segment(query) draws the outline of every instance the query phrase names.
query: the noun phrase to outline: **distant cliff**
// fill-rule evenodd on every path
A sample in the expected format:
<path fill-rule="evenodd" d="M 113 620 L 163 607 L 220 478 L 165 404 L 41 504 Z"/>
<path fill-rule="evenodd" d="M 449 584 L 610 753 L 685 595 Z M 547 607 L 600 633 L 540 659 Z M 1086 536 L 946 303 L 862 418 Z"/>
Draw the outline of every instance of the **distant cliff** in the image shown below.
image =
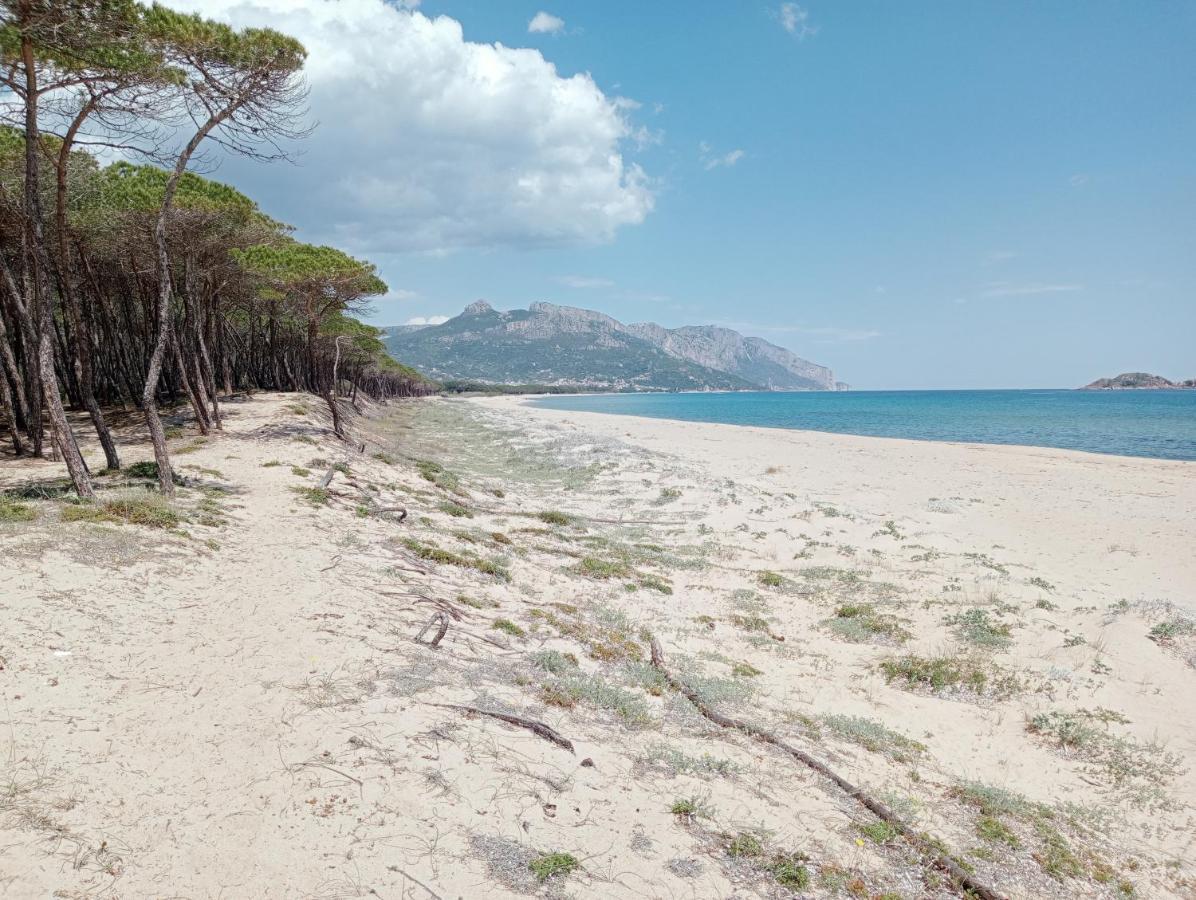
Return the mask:
<path fill-rule="evenodd" d="M 670 354 L 718 371 L 729 372 L 769 390 L 837 390 L 832 370 L 797 357 L 790 351 L 755 337 L 746 337 L 732 330 L 715 326 L 687 326 L 671 330 L 651 323 L 628 325 L 629 331 L 660 347 Z"/>
<path fill-rule="evenodd" d="M 1112 378 L 1105 378 L 1099 379 L 1085 386 L 1081 390 L 1149 390 L 1172 389 L 1191 389 L 1196 388 L 1196 379 L 1190 379 L 1179 382 L 1173 382 L 1160 376 L 1141 372 L 1134 372 L 1121 374 Z"/>
<path fill-rule="evenodd" d="M 459 316 L 435 326 L 384 328 L 387 350 L 395 357 L 441 380 L 466 379 L 496 383 L 570 385 L 608 390 L 846 390 L 829 369 L 810 362 L 764 340 L 714 326 L 689 326 L 670 330 L 651 323 L 626 325 L 603 313 L 539 302 L 524 310 L 497 311 L 482 300 L 469 305 Z"/>

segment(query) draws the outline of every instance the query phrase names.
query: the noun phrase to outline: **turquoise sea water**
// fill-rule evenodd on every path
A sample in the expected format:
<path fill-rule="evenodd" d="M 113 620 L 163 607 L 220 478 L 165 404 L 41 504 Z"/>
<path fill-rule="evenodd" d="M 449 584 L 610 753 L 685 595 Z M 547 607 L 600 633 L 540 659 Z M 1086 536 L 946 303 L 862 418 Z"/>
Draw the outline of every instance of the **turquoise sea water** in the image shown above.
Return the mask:
<path fill-rule="evenodd" d="M 1007 390 L 1001 391 L 781 392 L 724 393 L 564 395 L 535 400 L 536 405 L 553 409 L 618 414 L 671 419 L 913 439 L 1041 446 L 1113 454 L 1196 461 L 1196 391 L 1150 391 L 1092 392 L 1068 390 Z"/>

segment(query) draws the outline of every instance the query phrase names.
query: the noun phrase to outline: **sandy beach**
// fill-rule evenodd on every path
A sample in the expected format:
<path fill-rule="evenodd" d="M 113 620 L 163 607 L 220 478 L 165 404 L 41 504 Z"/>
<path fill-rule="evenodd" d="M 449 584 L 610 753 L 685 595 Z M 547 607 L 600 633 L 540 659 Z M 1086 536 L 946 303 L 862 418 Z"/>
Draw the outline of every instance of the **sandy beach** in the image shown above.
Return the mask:
<path fill-rule="evenodd" d="M 938 854 L 1006 897 L 1194 897 L 1196 719 L 1189 713 L 1196 674 L 1196 464 L 1031 448 L 930 443 L 540 410 L 517 398 L 413 401 L 369 409 L 351 425 L 365 452 L 332 437 L 319 400 L 301 395 L 262 394 L 227 404 L 225 431 L 202 439 L 185 418 L 173 422 L 172 445 L 183 482 L 174 508 L 131 521 L 125 504 L 82 518 L 52 484 L 63 472 L 53 462 L 0 459 L 0 489 L 15 491 L 0 531 L 0 895 L 15 897 L 787 897 L 960 897 Z M 664 671 L 709 708 L 767 731 L 859 786 L 926 838 L 916 843 L 788 753 L 704 716 Z M 137 478 L 100 477 L 101 502 L 141 495 Z M 136 422 L 118 435 L 131 461 L 153 458 Z M 517 722 L 545 725 L 572 750 Z M 662 648 L 665 670 L 651 664 L 652 639 Z"/>

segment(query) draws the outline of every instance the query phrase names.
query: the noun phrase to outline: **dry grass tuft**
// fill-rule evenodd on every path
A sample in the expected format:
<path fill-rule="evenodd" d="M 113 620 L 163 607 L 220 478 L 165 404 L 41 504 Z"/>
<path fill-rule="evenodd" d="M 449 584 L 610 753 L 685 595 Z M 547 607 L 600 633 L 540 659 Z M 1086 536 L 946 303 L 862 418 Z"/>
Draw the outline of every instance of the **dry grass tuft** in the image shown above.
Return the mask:
<path fill-rule="evenodd" d="M 131 490 L 115 497 L 95 503 L 69 503 L 61 509 L 61 520 L 68 522 L 100 522 L 132 524 L 150 528 L 169 529 L 177 528 L 183 519 L 180 515 L 163 496 L 149 491 Z"/>

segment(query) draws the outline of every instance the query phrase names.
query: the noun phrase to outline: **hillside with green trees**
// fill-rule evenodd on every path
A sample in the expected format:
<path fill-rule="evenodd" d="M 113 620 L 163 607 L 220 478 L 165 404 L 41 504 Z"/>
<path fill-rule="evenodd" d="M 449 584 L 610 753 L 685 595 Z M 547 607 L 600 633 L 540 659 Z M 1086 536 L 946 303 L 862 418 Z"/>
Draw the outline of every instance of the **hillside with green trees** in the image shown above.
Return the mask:
<path fill-rule="evenodd" d="M 82 499 L 93 497 L 91 478 L 66 414 L 67 407 L 86 410 L 111 470 L 122 465 L 104 410 L 135 407 L 143 412 L 153 442 L 161 491 L 173 494 L 170 460 L 159 410 L 165 403 L 190 402 L 201 432 L 221 428 L 221 398 L 246 389 L 307 390 L 324 397 L 340 435 L 339 398 L 407 396 L 431 391 L 431 382 L 387 356 L 377 331 L 353 317 L 387 289 L 371 264 L 331 247 L 314 247 L 293 239 L 290 227 L 264 214 L 250 196 L 189 170 L 215 149 L 265 161 L 286 157 L 285 147 L 306 135 L 305 49 L 298 41 L 270 29 L 241 29 L 134 0 L 3 0 L 0 5 L 0 254 L 0 419 L 17 455 L 58 453 Z M 89 150 L 94 145 L 118 149 L 125 160 L 102 166 Z"/>

